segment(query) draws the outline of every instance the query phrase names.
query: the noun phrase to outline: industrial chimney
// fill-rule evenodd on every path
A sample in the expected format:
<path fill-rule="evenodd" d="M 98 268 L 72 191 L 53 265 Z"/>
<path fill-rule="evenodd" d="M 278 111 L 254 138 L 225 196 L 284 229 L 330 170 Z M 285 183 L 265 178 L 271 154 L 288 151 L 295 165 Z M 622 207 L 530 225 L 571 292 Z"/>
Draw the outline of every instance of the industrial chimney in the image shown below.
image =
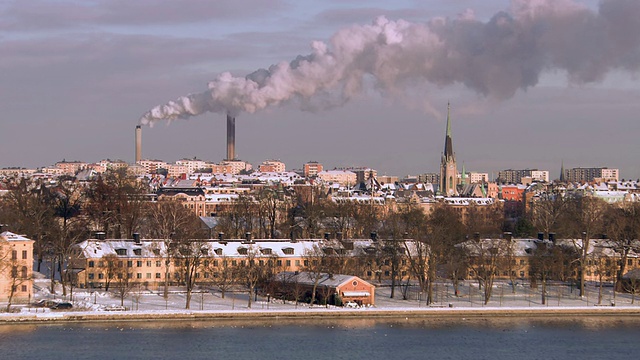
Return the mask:
<path fill-rule="evenodd" d="M 141 145 L 142 147 L 141 141 L 142 143 L 141 126 L 137 124 L 135 131 L 135 163 L 137 163 L 142 160 L 141 156 L 142 156 L 141 152 L 142 150 Z"/>
<path fill-rule="evenodd" d="M 227 115 L 227 160 L 231 161 L 235 159 L 235 118 L 228 114 Z"/>

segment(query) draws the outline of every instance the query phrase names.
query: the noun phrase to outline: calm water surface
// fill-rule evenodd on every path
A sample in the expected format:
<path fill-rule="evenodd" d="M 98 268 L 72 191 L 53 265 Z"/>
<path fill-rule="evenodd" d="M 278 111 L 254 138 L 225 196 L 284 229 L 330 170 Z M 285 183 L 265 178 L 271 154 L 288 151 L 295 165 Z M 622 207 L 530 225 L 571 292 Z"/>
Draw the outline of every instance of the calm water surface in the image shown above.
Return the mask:
<path fill-rule="evenodd" d="M 28 325 L 0 325 L 0 359 L 7 359 L 268 359 L 368 359 L 519 359 L 639 359 L 640 319 L 610 318 L 589 318 L 563 320 L 553 319 L 488 319 L 450 320 L 372 319 L 318 321 L 314 320 L 260 321 L 136 322 L 82 324 Z"/>

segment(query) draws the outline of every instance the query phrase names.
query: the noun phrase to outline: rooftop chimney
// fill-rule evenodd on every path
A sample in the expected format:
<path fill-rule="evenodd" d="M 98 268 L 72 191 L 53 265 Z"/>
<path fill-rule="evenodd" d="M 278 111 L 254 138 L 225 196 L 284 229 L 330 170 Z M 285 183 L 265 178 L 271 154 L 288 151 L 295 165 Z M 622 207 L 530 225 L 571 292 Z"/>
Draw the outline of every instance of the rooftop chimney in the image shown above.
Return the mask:
<path fill-rule="evenodd" d="M 235 159 L 235 118 L 228 114 L 227 115 L 227 160 L 231 160 L 230 161 Z"/>
<path fill-rule="evenodd" d="M 135 129 L 135 163 L 137 163 L 142 160 L 142 156 L 141 152 L 142 150 L 141 145 L 142 147 L 141 141 L 142 143 L 141 126 L 137 125 Z"/>
<path fill-rule="evenodd" d="M 538 232 L 538 240 L 542 241 L 543 239 L 544 241 L 544 232 Z"/>
<path fill-rule="evenodd" d="M 324 240 L 330 240 L 330 234 L 329 232 L 325 232 L 324 235 Z"/>
<path fill-rule="evenodd" d="M 133 236 L 135 244 L 140 245 L 141 243 L 140 234 L 138 233 L 133 233 Z"/>

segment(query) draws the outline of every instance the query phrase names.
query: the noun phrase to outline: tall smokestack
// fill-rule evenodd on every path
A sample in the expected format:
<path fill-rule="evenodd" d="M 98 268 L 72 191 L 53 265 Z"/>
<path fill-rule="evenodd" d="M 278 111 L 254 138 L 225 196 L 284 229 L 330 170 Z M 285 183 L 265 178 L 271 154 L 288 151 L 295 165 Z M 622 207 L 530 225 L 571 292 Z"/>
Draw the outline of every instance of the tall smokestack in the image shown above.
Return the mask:
<path fill-rule="evenodd" d="M 227 115 L 227 160 L 235 160 L 235 118 L 228 114 Z"/>
<path fill-rule="evenodd" d="M 141 127 L 140 125 L 137 125 L 135 131 L 135 163 L 137 163 L 142 160 L 141 155 L 142 157 L 141 151 L 142 153 L 142 143 L 141 145 L 142 140 Z"/>

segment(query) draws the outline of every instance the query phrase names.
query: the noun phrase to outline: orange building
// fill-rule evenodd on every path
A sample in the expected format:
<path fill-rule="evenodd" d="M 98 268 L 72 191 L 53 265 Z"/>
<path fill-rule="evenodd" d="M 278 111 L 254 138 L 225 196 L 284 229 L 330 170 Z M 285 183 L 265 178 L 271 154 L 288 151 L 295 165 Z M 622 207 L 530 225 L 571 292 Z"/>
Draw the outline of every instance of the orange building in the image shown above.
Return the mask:
<path fill-rule="evenodd" d="M 0 302 L 8 302 L 11 297 L 11 303 L 28 303 L 32 297 L 33 291 L 33 245 L 34 241 L 23 236 L 6 231 L 0 234 Z"/>

